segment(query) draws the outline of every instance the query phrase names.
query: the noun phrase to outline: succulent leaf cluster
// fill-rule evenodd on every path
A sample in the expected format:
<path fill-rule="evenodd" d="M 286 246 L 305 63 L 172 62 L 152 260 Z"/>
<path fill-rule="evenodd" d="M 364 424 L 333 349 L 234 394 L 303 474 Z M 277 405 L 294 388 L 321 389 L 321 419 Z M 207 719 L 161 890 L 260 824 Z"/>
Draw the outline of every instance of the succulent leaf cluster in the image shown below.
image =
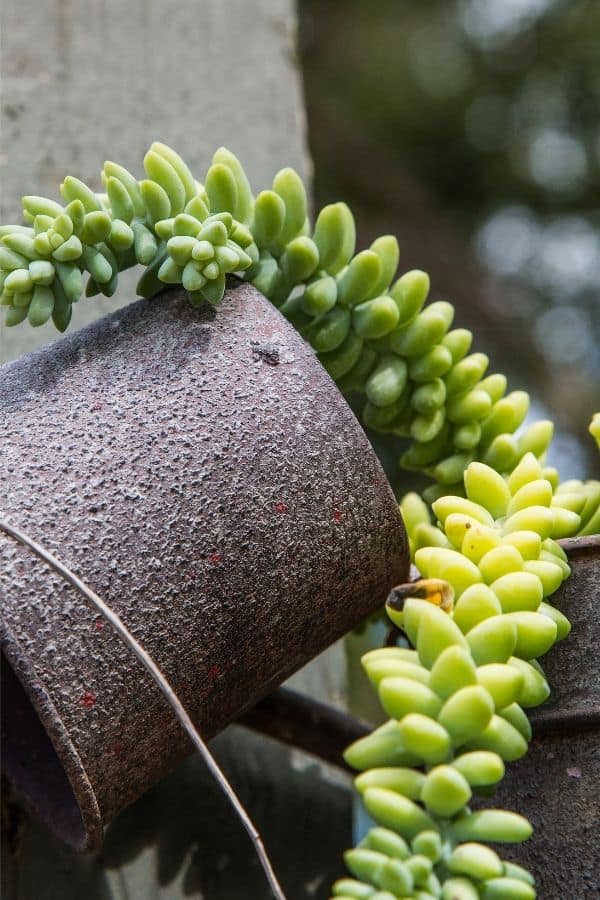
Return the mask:
<path fill-rule="evenodd" d="M 578 511 L 580 519 L 580 526 L 577 533 L 582 536 L 600 534 L 600 481 L 592 479 L 585 481 L 574 479 L 560 482 L 556 489 L 557 499 L 563 507 Z"/>
<path fill-rule="evenodd" d="M 502 858 L 486 844 L 525 841 L 533 831 L 527 821 L 516 813 L 494 809 L 471 810 L 473 795 L 490 795 L 505 773 L 505 765 L 525 755 L 532 731 L 525 709 L 541 704 L 551 691 L 538 659 L 571 631 L 567 618 L 546 600 L 570 573 L 565 554 L 556 539 L 579 530 L 579 513 L 563 504 L 533 453 L 527 453 L 507 478 L 483 463 L 471 462 L 464 475 L 465 496 L 445 496 L 433 502 L 434 525 L 427 506 L 417 494 L 407 495 L 400 504 L 416 566 L 425 578 L 449 585 L 453 601 L 450 612 L 415 595 L 395 607 L 393 591 L 386 608 L 389 616 L 405 633 L 412 647 L 386 647 L 368 652 L 361 661 L 390 720 L 349 747 L 345 760 L 361 773 L 354 782 L 368 813 L 376 823 L 360 846 L 348 852 L 345 861 L 354 878 L 340 880 L 334 887 L 335 897 L 404 898 L 497 898 L 520 900 L 536 897 L 531 874 Z M 569 505 L 583 508 L 582 496 Z"/>
<path fill-rule="evenodd" d="M 400 251 L 395 237 L 386 234 L 373 242 L 369 248 L 354 255 L 355 227 L 351 212 L 342 202 L 324 207 L 316 221 L 312 239 L 319 253 L 316 266 L 311 258 L 312 273 L 302 291 L 282 299 L 282 280 L 260 285 L 317 351 L 319 358 L 344 393 L 358 392 L 364 395 L 363 422 L 370 429 L 407 438 L 411 443 L 399 462 L 403 468 L 426 472 L 438 485 L 427 495 L 430 500 L 441 493 L 461 493 L 463 471 L 472 460 L 481 459 L 500 471 L 510 471 L 528 451 L 542 459 L 552 436 L 552 424 L 544 421 L 530 425 L 518 439 L 515 434 L 527 415 L 530 397 L 523 391 L 507 392 L 507 379 L 501 374 L 486 374 L 489 361 L 484 353 L 470 353 L 472 336 L 467 329 L 453 328 L 454 309 L 450 303 L 441 300 L 426 305 L 430 282 L 426 273 L 413 269 L 395 280 Z M 283 283 L 284 295 L 298 284 Z"/>
<path fill-rule="evenodd" d="M 184 161 L 167 146 L 156 141 L 143 159 L 147 178 L 138 181 L 125 167 L 107 160 L 100 175 L 106 193 L 97 193 L 77 178 L 67 176 L 60 188 L 63 203 L 38 196 L 23 197 L 24 224 L 0 227 L 0 264 L 1 304 L 6 307 L 5 323 L 10 326 L 26 320 L 36 328 L 51 318 L 58 329 L 64 331 L 71 320 L 72 304 L 80 301 L 87 275 L 86 296 L 115 294 L 119 272 L 138 264 L 146 267 L 137 288 L 141 296 L 150 297 L 169 284 L 183 284 L 194 303 L 203 300 L 216 304 L 223 298 L 226 274 L 247 270 L 259 256 L 248 225 L 254 203 L 248 182 L 236 158 L 223 148 L 216 152 L 204 185 L 197 183 Z"/>
<path fill-rule="evenodd" d="M 584 481 L 576 479 L 559 482 L 556 488 L 556 501 L 563 507 L 578 513 L 580 520 L 580 524 L 577 534 L 582 536 L 593 535 L 600 533 L 600 481 L 596 479 L 591 479 Z M 589 427 L 589 431 L 600 450 L 600 412 L 594 414 Z"/>

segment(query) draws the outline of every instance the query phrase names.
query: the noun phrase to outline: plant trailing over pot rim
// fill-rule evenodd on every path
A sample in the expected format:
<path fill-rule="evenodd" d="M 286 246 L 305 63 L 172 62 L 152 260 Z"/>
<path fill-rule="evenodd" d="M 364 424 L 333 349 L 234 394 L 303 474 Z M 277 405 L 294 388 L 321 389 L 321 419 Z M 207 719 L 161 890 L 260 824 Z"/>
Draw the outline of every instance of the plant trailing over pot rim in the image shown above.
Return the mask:
<path fill-rule="evenodd" d="M 362 421 L 372 429 L 410 439 L 399 464 L 432 478 L 422 498 L 410 493 L 400 504 L 415 562 L 425 581 L 391 593 L 387 613 L 407 637 L 406 645 L 373 651 L 363 662 L 391 721 L 347 750 L 347 760 L 362 772 L 356 784 L 375 823 L 361 847 L 348 852 L 346 862 L 353 876 L 334 885 L 334 896 L 346 898 L 445 900 L 529 900 L 535 896 L 532 875 L 486 846 L 486 842 L 520 842 L 531 835 L 530 823 L 518 814 L 501 810 L 470 810 L 473 791 L 491 792 L 504 775 L 505 764 L 525 754 L 531 730 L 524 708 L 539 705 L 550 691 L 538 659 L 571 630 L 567 618 L 547 601 L 571 571 L 557 539 L 600 531 L 600 482 L 561 481 L 545 460 L 553 429 L 550 421 L 536 422 L 518 433 L 530 406 L 524 391 L 507 392 L 506 377 L 487 373 L 487 356 L 470 352 L 471 332 L 452 326 L 454 311 L 450 302 L 426 303 L 429 277 L 415 270 L 394 280 L 399 257 L 397 240 L 387 234 L 356 255 L 354 219 L 344 202 L 326 206 L 310 226 L 303 183 L 291 168 L 277 173 L 271 188 L 254 197 L 239 161 L 225 148 L 218 150 L 201 185 L 175 151 L 156 142 L 143 160 L 147 178 L 141 181 L 116 163 L 105 163 L 102 175 L 106 193 L 97 193 L 71 176 L 60 186 L 64 204 L 32 196 L 24 198 L 25 225 L 1 227 L 0 270 L 7 324 L 53 322 L 64 331 L 88 273 L 87 295 L 115 293 L 119 271 L 138 263 L 146 267 L 138 286 L 142 297 L 154 296 L 167 284 L 183 284 L 192 304 L 221 303 L 227 274 L 236 272 L 266 295 L 310 342 L 342 393 L 363 395 Z M 599 421 L 596 416 L 590 430 L 598 440 Z"/>

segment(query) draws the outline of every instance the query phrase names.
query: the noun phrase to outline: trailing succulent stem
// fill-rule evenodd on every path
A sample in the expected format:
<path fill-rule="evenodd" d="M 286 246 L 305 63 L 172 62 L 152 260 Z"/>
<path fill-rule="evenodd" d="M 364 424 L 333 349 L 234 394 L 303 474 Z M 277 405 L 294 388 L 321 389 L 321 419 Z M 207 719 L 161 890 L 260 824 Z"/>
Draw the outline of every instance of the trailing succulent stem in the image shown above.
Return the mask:
<path fill-rule="evenodd" d="M 145 179 L 140 180 L 116 162 L 106 162 L 101 174 L 104 190 L 101 194 L 69 175 L 60 187 L 62 202 L 32 195 L 23 198 L 25 225 L 0 226 L 0 298 L 7 326 L 26 321 L 37 327 L 50 319 L 63 332 L 71 320 L 72 304 L 79 301 L 87 277 L 86 295 L 115 293 L 119 272 L 138 263 L 145 268 L 138 285 L 139 294 L 149 298 L 169 284 L 182 284 L 193 303 L 222 301 L 227 273 L 235 273 L 248 280 L 275 303 L 314 348 L 326 369 L 345 394 L 358 393 L 364 397 L 363 422 L 374 430 L 408 438 L 408 446 L 400 461 L 403 468 L 426 473 L 434 482 L 424 493 L 429 502 L 444 494 L 464 494 L 462 475 L 469 463 L 477 459 L 506 475 L 529 451 L 542 460 L 552 437 L 552 423 L 537 421 L 516 435 L 529 410 L 529 397 L 524 391 L 507 392 L 507 380 L 502 374 L 487 374 L 488 357 L 471 351 L 472 335 L 467 329 L 453 328 L 454 308 L 446 300 L 426 304 L 429 288 L 428 274 L 415 269 L 396 278 L 400 250 L 396 238 L 386 234 L 357 254 L 354 217 L 345 202 L 332 203 L 321 210 L 313 226 L 308 219 L 306 193 L 301 179 L 292 168 L 281 169 L 270 188 L 254 196 L 239 160 L 225 148 L 218 149 L 202 183 L 198 182 L 180 156 L 164 144 L 154 142 L 144 158 Z M 584 529 L 600 505 L 600 483 L 570 484 L 569 492 L 586 495 L 589 515 L 581 520 Z M 548 468 L 543 475 L 555 483 L 558 475 Z M 562 536 L 570 533 L 565 521 Z"/>
<path fill-rule="evenodd" d="M 462 475 L 469 463 L 476 459 L 507 475 L 529 451 L 542 460 L 552 437 L 552 424 L 546 420 L 533 423 L 516 435 L 529 410 L 529 396 L 523 391 L 508 392 L 504 375 L 487 373 L 488 357 L 471 351 L 472 335 L 467 329 L 453 328 L 454 308 L 446 300 L 425 304 L 430 290 L 428 274 L 414 269 L 396 277 L 400 251 L 395 236 L 384 235 L 357 253 L 354 215 L 343 201 L 323 207 L 313 224 L 308 220 L 306 193 L 301 179 L 292 168 L 281 169 L 270 187 L 254 196 L 239 160 L 225 148 L 218 149 L 202 183 L 198 182 L 180 156 L 164 144 L 154 142 L 144 158 L 145 179 L 140 180 L 117 162 L 105 162 L 101 175 L 104 192 L 97 192 L 70 175 L 60 187 L 61 202 L 31 195 L 23 198 L 25 225 L 0 226 L 0 305 L 5 306 L 5 323 L 10 326 L 26 321 L 37 327 L 50 319 L 63 332 L 71 321 L 72 305 L 80 300 L 87 277 L 86 294 L 114 294 L 119 272 L 139 263 L 145 268 L 137 288 L 141 296 L 151 297 L 170 284 L 182 284 L 193 303 L 222 301 L 227 273 L 238 273 L 265 294 L 311 343 L 326 369 L 344 393 L 363 396 L 362 418 L 367 428 L 407 438 L 407 448 L 399 461 L 403 468 L 426 473 L 434 483 L 424 492 L 428 503 L 444 494 L 464 494 Z M 581 528 L 598 527 L 600 482 L 570 484 L 568 492 L 587 497 Z M 543 476 L 556 483 L 556 472 L 546 468 Z M 565 521 L 561 536 L 571 533 Z"/>
<path fill-rule="evenodd" d="M 570 571 L 557 539 L 600 531 L 600 481 L 564 481 L 544 462 L 554 427 L 547 421 L 535 422 L 517 434 L 530 408 L 526 392 L 508 390 L 502 374 L 488 374 L 488 356 L 471 350 L 472 333 L 453 326 L 454 308 L 445 300 L 427 304 L 428 274 L 414 270 L 396 277 L 400 249 L 394 236 L 384 235 L 357 254 L 353 214 L 342 201 L 322 208 L 313 226 L 308 218 L 305 188 L 295 170 L 285 168 L 255 198 L 240 162 L 225 147 L 218 150 L 201 184 L 180 157 L 164 144 L 154 142 L 144 159 L 145 178 L 140 180 L 116 162 L 106 162 L 101 175 L 104 191 L 100 194 L 70 175 L 60 187 L 62 202 L 35 196 L 23 197 L 24 225 L 0 226 L 0 301 L 9 327 L 25 321 L 36 327 L 51 319 L 64 332 L 87 281 L 86 295 L 115 293 L 119 272 L 138 263 L 144 267 L 137 290 L 149 298 L 170 284 L 182 285 L 193 303 L 220 304 L 229 272 L 250 281 L 280 309 L 311 345 L 342 392 L 363 395 L 362 421 L 368 428 L 408 439 L 400 466 L 427 474 L 432 482 L 422 496 L 408 494 L 399 505 L 408 530 L 412 557 L 425 581 L 391 593 L 386 610 L 413 646 L 384 648 L 367 653 L 362 662 L 391 720 L 347 749 L 347 762 L 361 772 L 355 784 L 375 824 L 361 845 L 345 855 L 352 877 L 339 880 L 332 889 L 336 898 L 478 900 L 528 900 L 536 896 L 531 874 L 498 856 L 485 842 L 510 843 L 528 839 L 532 826 L 516 813 L 490 809 L 471 812 L 472 795 L 492 793 L 509 763 L 525 753 L 532 732 L 524 710 L 544 702 L 550 690 L 538 659 L 571 630 L 566 617 L 547 601 Z M 600 419 L 596 416 L 589 430 L 600 444 Z"/>
<path fill-rule="evenodd" d="M 507 479 L 483 463 L 471 463 L 464 475 L 466 497 L 444 496 L 433 503 L 434 525 L 424 501 L 416 494 L 406 495 L 400 506 L 409 534 L 414 561 L 426 580 L 392 591 L 387 604 L 388 616 L 404 631 L 412 647 L 388 647 L 366 653 L 362 664 L 391 720 L 347 749 L 346 761 L 361 772 L 355 784 L 376 825 L 360 846 L 346 855 L 346 862 L 356 880 L 343 879 L 333 887 L 336 897 L 395 897 L 526 900 L 535 896 L 532 877 L 520 867 L 503 860 L 484 843 L 515 843 L 530 837 L 530 823 L 515 813 L 493 809 L 470 811 L 473 794 L 489 795 L 504 775 L 505 765 L 525 755 L 532 732 L 524 710 L 544 702 L 551 692 L 538 659 L 570 632 L 569 621 L 547 599 L 570 573 L 565 553 L 552 537 L 566 526 L 578 529 L 577 513 L 564 508 L 533 453 L 527 453 Z M 402 845 L 387 838 L 389 829 L 403 840 Z"/>

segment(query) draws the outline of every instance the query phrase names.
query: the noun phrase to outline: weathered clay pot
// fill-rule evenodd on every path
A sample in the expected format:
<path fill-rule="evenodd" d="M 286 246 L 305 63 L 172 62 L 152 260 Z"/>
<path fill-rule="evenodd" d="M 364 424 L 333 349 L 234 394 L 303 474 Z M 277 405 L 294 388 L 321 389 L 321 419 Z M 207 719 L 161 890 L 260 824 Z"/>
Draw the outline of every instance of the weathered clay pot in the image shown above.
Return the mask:
<path fill-rule="evenodd" d="M 391 586 L 407 577 L 408 564 L 405 534 L 390 487 L 360 426 L 308 347 L 280 315 L 254 288 L 233 281 L 219 310 L 192 308 L 181 292 L 173 291 L 148 302 L 141 301 L 0 371 L 0 446 L 3 482 L 0 515 L 39 540 L 98 592 L 120 615 L 164 671 L 206 737 L 213 735 L 380 604 Z M 4 654 L 9 663 L 3 681 L 4 766 L 36 811 L 61 837 L 79 848 L 100 845 L 103 825 L 166 772 L 191 749 L 163 697 L 124 644 L 61 579 L 27 551 L 0 532 L 0 580 Z"/>
<path fill-rule="evenodd" d="M 552 602 L 568 616 L 573 627 L 570 637 L 552 649 L 541 662 L 552 688 L 551 700 L 531 713 L 534 736 L 527 755 L 517 762 L 507 765 L 507 774 L 493 800 L 493 805 L 514 810 L 528 817 L 534 826 L 534 835 L 529 841 L 514 848 L 502 848 L 502 854 L 528 867 L 535 873 L 538 895 L 543 900 L 565 897 L 581 900 L 598 897 L 600 878 L 600 640 L 599 614 L 600 594 L 600 536 L 566 540 L 562 542 L 572 567 L 572 575 L 552 598 Z"/>

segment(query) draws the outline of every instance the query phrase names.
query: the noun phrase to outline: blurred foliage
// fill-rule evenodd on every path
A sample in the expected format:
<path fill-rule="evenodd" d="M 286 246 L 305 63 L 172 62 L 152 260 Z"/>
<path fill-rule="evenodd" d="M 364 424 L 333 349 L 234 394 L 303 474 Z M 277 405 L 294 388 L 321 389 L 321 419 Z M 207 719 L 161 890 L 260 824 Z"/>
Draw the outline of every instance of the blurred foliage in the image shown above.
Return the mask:
<path fill-rule="evenodd" d="M 494 361 L 512 371 L 512 387 L 529 387 L 538 401 L 537 414 L 549 411 L 559 426 L 556 462 L 565 477 L 594 467 L 593 447 L 585 430 L 600 394 L 600 5 L 592 0 L 378 0 L 301 0 L 301 47 L 311 147 L 315 163 L 315 198 L 317 205 L 344 197 L 356 211 L 363 242 L 386 230 L 399 234 L 403 253 L 402 268 L 419 267 L 432 273 L 434 296 L 448 296 L 458 305 L 458 320 L 474 329 Z"/>

